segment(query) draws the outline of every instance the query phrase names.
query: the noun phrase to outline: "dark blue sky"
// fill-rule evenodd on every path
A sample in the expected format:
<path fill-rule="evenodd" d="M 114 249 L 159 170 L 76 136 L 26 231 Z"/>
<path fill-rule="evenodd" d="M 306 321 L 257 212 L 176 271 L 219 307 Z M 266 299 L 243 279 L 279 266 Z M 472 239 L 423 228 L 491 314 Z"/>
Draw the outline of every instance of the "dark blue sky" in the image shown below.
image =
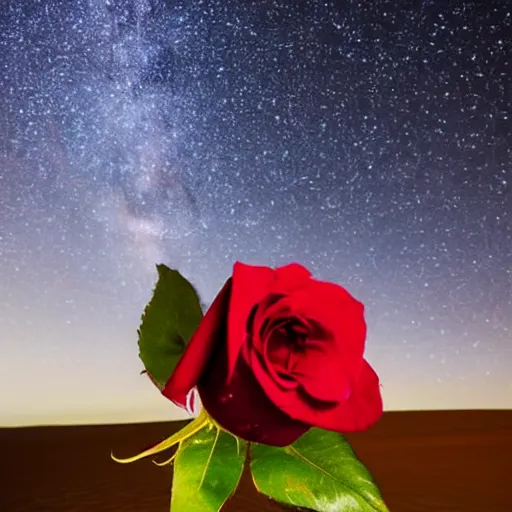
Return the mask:
<path fill-rule="evenodd" d="M 0 8 L 0 341 L 12 358 L 0 375 L 2 386 L 17 383 L 19 394 L 0 404 L 0 413 L 10 407 L 29 410 L 33 402 L 49 396 L 55 405 L 43 418 L 78 418 L 85 407 L 98 419 L 113 401 L 121 418 L 136 394 L 145 404 L 151 391 L 139 380 L 135 329 L 156 275 L 153 264 L 163 262 L 186 273 L 209 303 L 237 260 L 273 266 L 299 260 L 319 277 L 341 283 L 366 304 L 369 326 L 368 355 L 382 377 L 387 408 L 470 407 L 511 407 L 512 388 L 512 252 L 512 8 L 509 2 L 407 2 L 380 1 L 377 9 L 366 2 L 190 2 L 82 0 L 64 5 L 56 1 L 21 3 L 8 0 Z M 149 413 L 140 404 L 141 418 L 169 415 L 167 405 L 157 401 Z M 65 392 L 55 370 L 82 373 L 80 379 L 66 379 Z M 27 372 L 42 383 L 35 398 Z M 84 399 L 80 408 L 72 398 L 75 391 Z M 105 402 L 96 398 L 101 386 Z"/>

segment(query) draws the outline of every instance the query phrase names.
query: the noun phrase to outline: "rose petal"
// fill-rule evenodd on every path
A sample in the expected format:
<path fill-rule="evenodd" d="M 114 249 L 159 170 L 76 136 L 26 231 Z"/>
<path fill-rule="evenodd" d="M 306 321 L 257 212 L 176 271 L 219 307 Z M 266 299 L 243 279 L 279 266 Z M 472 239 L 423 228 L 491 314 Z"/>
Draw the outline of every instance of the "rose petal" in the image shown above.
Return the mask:
<path fill-rule="evenodd" d="M 304 353 L 299 356 L 291 372 L 305 392 L 313 398 L 319 400 L 327 402 L 339 402 L 348 398 L 352 391 L 351 387 L 350 376 L 359 373 L 361 365 L 349 370 L 343 366 L 344 362 L 338 351 L 333 348 L 333 344 L 325 340 L 309 343 Z"/>
<path fill-rule="evenodd" d="M 193 335 L 172 374 L 162 391 L 163 395 L 181 407 L 187 408 L 187 397 L 189 393 L 197 384 L 208 363 L 215 346 L 226 331 L 225 326 L 232 286 L 231 277 L 225 284 L 204 316 L 198 328 Z"/>
<path fill-rule="evenodd" d="M 307 290 L 299 290 L 292 295 L 280 298 L 262 312 L 259 307 L 254 316 L 253 329 L 249 344 L 264 358 L 263 365 L 281 389 L 295 386 L 283 385 L 278 359 L 299 361 L 305 378 L 303 385 L 306 392 L 313 398 L 336 402 L 347 398 L 351 391 L 350 383 L 356 381 L 361 368 L 366 335 L 366 328 L 363 305 L 336 286 L 325 286 L 320 282 L 318 287 L 312 284 Z M 304 325 L 304 338 L 309 341 L 305 345 L 313 349 L 311 356 L 313 360 L 309 361 L 308 355 L 293 354 L 292 339 L 289 347 L 286 347 L 286 339 L 281 343 L 282 347 L 275 346 L 278 339 L 275 330 L 286 323 Z M 325 364 L 325 375 L 318 377 L 319 368 Z M 327 299 L 314 293 L 322 290 L 326 292 Z M 329 354 L 322 361 L 321 353 L 328 350 Z M 295 374 L 295 380 L 302 382 L 302 378 Z M 290 366 L 289 371 L 290 378 L 294 375 Z M 312 341 L 316 344 L 317 348 L 313 348 Z M 266 391 L 270 389 L 263 385 Z M 285 353 L 288 349 L 290 356 Z"/>
<path fill-rule="evenodd" d="M 324 283 L 316 283 L 320 286 L 312 285 L 306 290 L 299 290 L 291 296 L 279 300 L 279 308 L 293 312 L 293 316 L 300 318 L 310 325 L 316 325 L 324 330 L 328 330 L 338 346 L 342 359 L 348 363 L 347 368 L 355 367 L 363 359 L 366 335 L 366 325 L 364 317 L 364 305 L 349 296 L 347 297 L 342 294 L 332 294 L 332 287 L 325 287 L 326 295 L 323 295 Z M 268 312 L 269 316 L 274 313 L 274 305 Z"/>
<path fill-rule="evenodd" d="M 383 414 L 383 406 L 378 376 L 367 362 L 363 361 L 359 379 L 352 389 L 352 393 L 348 399 L 340 402 L 335 407 L 322 407 L 319 402 L 305 399 L 293 401 L 292 407 L 283 407 L 282 410 L 297 420 L 308 421 L 315 426 L 329 430 L 340 432 L 353 432 L 365 430 L 377 422 Z"/>
<path fill-rule="evenodd" d="M 311 273 L 303 266 L 297 263 L 292 263 L 275 269 L 276 277 L 274 285 L 275 289 L 280 293 L 291 293 L 310 284 Z"/>
<path fill-rule="evenodd" d="M 246 339 L 247 327 L 247 323 L 253 307 L 261 301 L 268 293 L 269 288 L 275 279 L 275 272 L 271 268 L 246 265 L 236 261 L 233 270 L 231 299 L 229 307 L 227 352 L 228 362 L 226 377 L 228 383 L 232 377 L 241 348 Z"/>
<path fill-rule="evenodd" d="M 267 339 L 264 340 L 262 355 L 267 365 L 271 367 L 276 367 L 286 372 L 290 371 L 289 367 L 290 357 L 294 350 L 294 340 L 290 339 L 285 329 L 288 321 L 277 324 L 274 328 L 272 332 L 268 334 Z"/>
<path fill-rule="evenodd" d="M 272 357 L 265 353 L 261 353 L 255 350 L 251 350 L 250 347 L 244 347 L 243 354 L 248 365 L 252 368 L 253 365 L 257 365 L 262 371 L 269 375 L 274 384 L 283 390 L 292 389 L 297 388 L 298 384 L 296 380 L 287 369 L 287 362 L 283 361 L 284 364 L 272 359 Z M 290 354 L 290 350 L 283 349 L 283 352 L 287 352 L 284 357 L 288 358 Z M 280 355 L 274 352 L 273 357 L 277 357 Z"/>
<path fill-rule="evenodd" d="M 273 329 L 277 328 L 279 325 L 287 323 L 290 320 L 286 317 L 280 317 L 272 312 L 280 308 L 276 305 L 284 296 L 268 295 L 263 299 L 262 299 L 255 309 L 252 321 L 248 327 L 250 336 L 249 337 L 249 341 L 252 346 L 262 354 L 264 350 L 265 339 Z"/>
<path fill-rule="evenodd" d="M 366 334 L 366 325 L 364 319 L 364 308 L 363 304 L 347 295 L 332 293 L 332 286 L 327 286 L 323 283 L 318 282 L 307 290 L 300 290 L 287 299 L 283 299 L 283 306 L 288 306 L 295 316 L 301 316 L 314 321 L 324 328 L 328 328 L 331 332 L 341 335 L 337 338 L 343 341 L 343 347 L 346 352 L 362 357 L 364 349 Z"/>
<path fill-rule="evenodd" d="M 336 404 L 309 398 L 300 388 L 294 389 L 285 389 L 279 385 L 273 377 L 269 374 L 255 352 L 247 354 L 251 369 L 269 399 L 282 411 L 293 418 L 310 424 L 317 427 L 340 432 L 350 432 L 364 430 L 373 424 L 381 417 L 383 408 L 378 377 L 368 363 L 363 360 L 359 377 L 353 387 L 350 395 L 347 399 Z"/>
<path fill-rule="evenodd" d="M 238 262 L 234 264 L 233 277 L 234 284 L 232 298 L 232 303 L 230 307 L 230 325 L 228 349 L 230 353 L 228 361 L 228 375 L 230 375 L 240 350 L 243 341 L 239 341 L 241 332 L 245 334 L 248 328 L 248 322 L 253 308 L 257 306 L 252 321 L 251 333 L 254 343 L 258 345 L 258 349 L 262 349 L 260 342 L 262 327 L 267 318 L 274 322 L 277 316 L 288 317 L 290 312 L 286 310 L 280 311 L 280 315 L 272 313 L 268 314 L 268 310 L 276 311 L 280 309 L 278 304 L 282 298 L 298 289 L 306 287 L 310 284 L 310 272 L 304 267 L 297 263 L 292 263 L 274 270 L 267 267 L 261 267 L 246 265 Z"/>
<path fill-rule="evenodd" d="M 220 346 L 211 364 L 198 385 L 199 394 L 203 405 L 212 418 L 227 431 L 248 441 L 268 444 L 274 446 L 285 446 L 291 444 L 309 429 L 310 425 L 293 419 L 278 409 L 268 398 L 254 377 L 253 373 L 241 356 L 237 362 L 230 382 L 225 382 L 225 374 L 227 366 L 227 359 L 224 347 Z"/>
<path fill-rule="evenodd" d="M 297 398 L 297 393 L 298 383 L 295 381 L 284 379 L 263 357 L 255 351 L 247 350 L 244 353 L 244 357 L 254 376 L 270 401 L 280 408 L 284 409 L 283 404 L 285 404 L 285 408 L 291 407 L 293 403 Z"/>

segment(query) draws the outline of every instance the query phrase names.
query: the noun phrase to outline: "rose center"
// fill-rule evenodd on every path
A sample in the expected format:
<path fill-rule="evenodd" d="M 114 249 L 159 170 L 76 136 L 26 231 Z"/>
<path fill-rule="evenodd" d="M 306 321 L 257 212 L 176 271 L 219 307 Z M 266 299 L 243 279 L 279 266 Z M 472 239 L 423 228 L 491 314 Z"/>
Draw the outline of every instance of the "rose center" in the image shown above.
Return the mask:
<path fill-rule="evenodd" d="M 291 374 L 298 360 L 304 353 L 306 349 L 308 330 L 299 320 L 288 320 L 280 323 L 273 327 L 267 342 L 267 357 L 269 361 L 283 377 L 291 378 Z"/>

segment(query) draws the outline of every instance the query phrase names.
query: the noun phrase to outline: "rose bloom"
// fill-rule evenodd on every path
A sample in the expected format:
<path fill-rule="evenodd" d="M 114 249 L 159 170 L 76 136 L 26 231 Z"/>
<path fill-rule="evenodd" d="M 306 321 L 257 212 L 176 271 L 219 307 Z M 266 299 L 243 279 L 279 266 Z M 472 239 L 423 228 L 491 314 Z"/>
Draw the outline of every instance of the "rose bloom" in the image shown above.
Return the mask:
<path fill-rule="evenodd" d="M 245 440 L 279 446 L 291 444 L 312 426 L 343 433 L 364 430 L 381 418 L 383 408 L 378 377 L 363 357 L 366 335 L 363 304 L 354 299 L 345 289 L 335 284 L 314 280 L 307 269 L 296 263 L 275 269 L 235 263 L 233 272 L 205 315 L 162 392 L 168 399 L 185 408 L 192 392 L 196 387 L 203 406 L 216 423 L 229 432 Z"/>

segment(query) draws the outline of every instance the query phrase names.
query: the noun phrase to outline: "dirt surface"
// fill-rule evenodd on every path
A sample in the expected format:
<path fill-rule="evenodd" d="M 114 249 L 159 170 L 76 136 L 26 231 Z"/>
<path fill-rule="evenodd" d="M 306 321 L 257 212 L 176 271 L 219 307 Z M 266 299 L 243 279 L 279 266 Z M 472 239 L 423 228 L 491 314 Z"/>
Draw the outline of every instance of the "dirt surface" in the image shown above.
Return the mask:
<path fill-rule="evenodd" d="M 355 450 L 372 472 L 392 512 L 512 512 L 512 411 L 436 411 L 432 412 L 391 412 L 386 414 L 379 424 L 368 432 L 349 436 Z M 173 469 L 157 467 L 148 459 L 129 465 L 117 465 L 110 458 L 111 449 L 120 456 L 128 456 L 157 442 L 179 428 L 181 423 L 168 423 L 104 426 L 40 427 L 0 429 L 0 512 L 168 512 Z M 229 511 L 265 512 L 290 510 L 258 494 L 252 485 L 250 475 L 246 472 L 236 494 L 222 510 Z"/>

